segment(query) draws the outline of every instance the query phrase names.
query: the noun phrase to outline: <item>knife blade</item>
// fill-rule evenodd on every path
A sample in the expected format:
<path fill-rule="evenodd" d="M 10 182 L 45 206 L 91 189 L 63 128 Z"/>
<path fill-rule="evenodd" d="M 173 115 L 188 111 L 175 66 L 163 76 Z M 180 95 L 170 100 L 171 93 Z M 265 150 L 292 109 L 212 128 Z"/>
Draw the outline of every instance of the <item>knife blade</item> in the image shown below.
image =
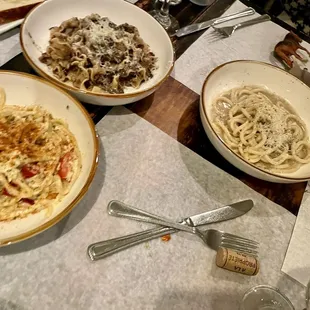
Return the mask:
<path fill-rule="evenodd" d="M 245 200 L 239 202 L 228 205 L 209 211 L 183 219 L 178 223 L 186 224 L 192 226 L 198 226 L 227 220 L 232 219 L 244 214 L 250 210 L 251 210 L 254 204 L 252 200 Z M 164 217 L 150 213 L 146 211 L 130 206 L 120 201 L 114 200 L 109 203 L 107 208 L 108 214 L 116 217 L 120 217 L 155 224 L 162 225 L 158 222 L 166 221 L 170 221 Z"/>
<path fill-rule="evenodd" d="M 87 252 L 91 260 L 95 261 L 96 260 L 102 259 L 120 251 L 124 250 L 133 246 L 168 234 L 172 234 L 178 231 L 177 229 L 166 227 L 158 227 L 140 232 L 117 238 L 102 241 L 91 244 L 87 249 Z M 227 220 L 241 216 L 251 210 L 254 204 L 252 200 L 245 200 L 213 210 L 201 213 L 181 220 L 180 223 L 195 226 L 199 226 Z M 117 201 L 111 201 L 108 206 L 109 214 L 117 216 L 124 217 L 124 212 L 122 214 L 116 213 L 119 205 L 123 211 L 125 204 Z M 111 207 L 116 210 L 111 214 L 110 211 Z M 137 210 L 142 211 L 134 207 L 134 211 Z"/>
<path fill-rule="evenodd" d="M 224 221 L 238 217 L 243 215 L 249 211 L 253 208 L 254 204 L 252 200 L 245 200 L 225 206 L 203 213 L 189 217 L 183 220 L 189 225 L 192 226 L 199 226 L 211 223 L 214 223 Z"/>
<path fill-rule="evenodd" d="M 250 210 L 251 210 L 254 204 L 252 200 L 247 200 L 235 203 L 213 210 L 209 211 L 183 219 L 178 223 L 186 224 L 190 226 L 195 226 L 218 222 L 234 218 L 244 214 Z M 138 221 L 146 222 L 159 225 L 164 221 L 171 221 L 164 217 L 150 213 L 146 211 L 130 206 L 122 202 L 114 200 L 109 203 L 107 208 L 108 214 L 113 216 L 125 218 Z"/>
<path fill-rule="evenodd" d="M 253 8 L 248 8 L 244 10 L 236 13 L 235 13 L 222 17 L 218 17 L 204 22 L 193 24 L 183 27 L 176 31 L 175 35 L 178 37 L 181 37 L 198 31 L 203 30 L 211 26 L 212 25 L 216 25 L 231 20 L 247 16 L 252 15 L 256 12 Z"/>

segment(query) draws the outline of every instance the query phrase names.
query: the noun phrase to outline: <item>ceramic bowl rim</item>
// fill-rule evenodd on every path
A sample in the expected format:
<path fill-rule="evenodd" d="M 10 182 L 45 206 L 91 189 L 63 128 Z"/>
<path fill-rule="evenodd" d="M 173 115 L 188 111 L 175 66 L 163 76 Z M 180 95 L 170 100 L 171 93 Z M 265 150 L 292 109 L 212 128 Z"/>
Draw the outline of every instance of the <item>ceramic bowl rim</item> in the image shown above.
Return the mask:
<path fill-rule="evenodd" d="M 270 176 L 274 178 L 274 177 L 290 181 L 295 181 L 299 182 L 309 180 L 310 178 L 310 171 L 308 176 L 302 178 L 283 176 L 266 171 L 248 162 L 238 154 L 237 154 L 231 150 L 217 133 L 213 127 L 206 110 L 206 104 L 204 99 L 205 95 L 205 89 L 207 84 L 209 80 L 217 71 L 226 66 L 235 63 L 254 63 L 260 65 L 269 67 L 275 70 L 277 70 L 283 74 L 287 74 L 291 78 L 300 83 L 308 88 L 306 84 L 294 76 L 282 69 L 276 66 L 266 63 L 260 61 L 250 60 L 236 60 L 227 62 L 218 66 L 210 72 L 204 81 L 202 88 L 201 95 L 201 101 L 203 113 L 206 120 L 213 133 L 216 137 L 221 143 L 224 148 L 228 150 L 231 155 L 234 156 L 247 166 Z M 310 88 L 309 91 L 310 93 Z"/>
<path fill-rule="evenodd" d="M 67 205 L 61 212 L 47 222 L 25 232 L 15 236 L 0 240 L 0 247 L 6 246 L 12 244 L 25 240 L 34 236 L 44 231 L 53 226 L 61 220 L 70 213 L 73 209 L 80 201 L 84 196 L 88 190 L 92 182 L 96 172 L 98 164 L 99 152 L 99 145 L 98 136 L 96 133 L 95 126 L 87 111 L 86 110 L 79 101 L 74 98 L 64 90 L 61 88 L 40 77 L 26 73 L 21 72 L 17 72 L 9 70 L 0 70 L 0 75 L 4 74 L 17 75 L 21 77 L 26 77 L 47 85 L 55 89 L 60 92 L 67 97 L 79 108 L 81 112 L 85 117 L 89 125 L 92 134 L 94 146 L 94 155 L 92 160 L 91 169 L 85 183 L 79 192 L 75 196 L 72 202 Z"/>
<path fill-rule="evenodd" d="M 120 99 L 137 97 L 144 94 L 152 91 L 160 86 L 170 75 L 174 67 L 176 58 L 175 52 L 172 41 L 167 32 L 166 33 L 163 27 L 163 30 L 169 40 L 170 46 L 172 53 L 172 60 L 168 70 L 166 74 L 154 85 L 150 86 L 146 89 L 134 92 L 129 94 L 121 94 L 99 93 L 80 89 L 62 82 L 55 77 L 46 73 L 46 72 L 37 66 L 29 55 L 24 45 L 24 39 L 23 35 L 26 24 L 31 14 L 47 3 L 44 1 L 37 5 L 29 11 L 20 27 L 20 35 L 19 33 L 21 48 L 23 53 L 25 57 L 28 62 L 40 75 L 54 84 L 69 91 L 75 92 L 82 95 L 86 95 L 98 97 L 109 98 L 113 98 Z M 136 6 L 137 9 L 141 10 L 142 14 L 146 14 L 150 16 L 147 12 L 140 8 Z M 123 1 L 125 5 L 135 5 L 128 2 Z M 162 26 L 154 19 L 161 28 Z M 50 2 L 54 0 L 49 0 Z"/>

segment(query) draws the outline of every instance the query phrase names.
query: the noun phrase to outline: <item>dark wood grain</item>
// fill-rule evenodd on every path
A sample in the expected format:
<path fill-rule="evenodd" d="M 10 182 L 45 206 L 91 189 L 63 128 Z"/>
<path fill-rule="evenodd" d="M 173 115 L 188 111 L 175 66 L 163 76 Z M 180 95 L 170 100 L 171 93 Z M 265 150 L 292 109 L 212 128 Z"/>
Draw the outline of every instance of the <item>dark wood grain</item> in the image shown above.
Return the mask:
<path fill-rule="evenodd" d="M 33 8 L 41 2 L 42 2 L 42 0 L 38 0 L 37 2 L 32 4 L 20 6 L 21 7 L 16 7 L 9 9 L 0 11 L 0 25 L 21 19 L 25 17 L 32 8 Z"/>
<path fill-rule="evenodd" d="M 295 214 L 297 214 L 306 185 L 305 182 L 294 184 L 284 184 L 272 183 L 256 179 L 244 173 L 233 166 L 222 157 L 213 146 L 206 135 L 202 126 L 199 113 L 199 95 L 192 91 L 171 77 L 153 95 L 141 101 L 128 106 L 131 111 L 139 115 L 184 145 L 212 163 L 240 180 L 256 191 Z"/>

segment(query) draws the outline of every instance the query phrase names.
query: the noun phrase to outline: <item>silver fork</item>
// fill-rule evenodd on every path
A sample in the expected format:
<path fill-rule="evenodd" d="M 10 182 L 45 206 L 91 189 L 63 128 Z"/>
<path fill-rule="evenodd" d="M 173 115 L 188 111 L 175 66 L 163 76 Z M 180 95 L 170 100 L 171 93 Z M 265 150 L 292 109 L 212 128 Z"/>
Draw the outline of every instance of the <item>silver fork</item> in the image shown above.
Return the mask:
<path fill-rule="evenodd" d="M 106 240 L 97 242 L 89 245 L 88 249 L 88 253 L 89 257 L 93 260 L 98 260 L 109 256 L 131 247 L 151 240 L 169 234 L 177 233 L 179 230 L 173 228 L 158 226 L 156 228 L 150 229 L 143 231 L 124 236 Z M 194 222 L 192 221 L 193 217 L 188 217 L 183 219 L 179 221 L 182 225 L 199 226 L 217 222 L 234 218 L 238 214 L 232 215 L 231 210 L 225 210 L 229 212 L 224 216 L 224 217 L 217 212 L 211 216 L 211 220 L 203 216 L 207 213 L 204 213 L 197 215 L 200 218 L 194 218 Z M 125 204 L 121 202 L 114 200 L 109 203 L 108 207 L 110 208 L 110 204 Z M 246 203 L 246 209 L 248 209 L 248 202 L 253 206 L 253 201 L 249 200 L 244 200 L 243 203 Z M 237 209 L 239 209 L 239 205 Z M 223 208 L 220 209 L 224 210 Z"/>
<path fill-rule="evenodd" d="M 255 24 L 267 21 L 270 21 L 271 19 L 269 15 L 266 14 L 259 17 L 243 22 L 236 24 L 232 26 L 222 27 L 219 28 L 212 25 L 212 27 L 216 32 L 222 36 L 226 37 L 230 37 L 238 28 L 240 28 Z"/>
<path fill-rule="evenodd" d="M 249 254 L 255 256 L 259 253 L 257 251 L 259 243 L 258 242 L 245 238 L 213 229 L 209 229 L 203 231 L 195 227 L 184 225 L 157 215 L 152 214 L 124 204 L 115 203 L 111 202 L 108 207 L 108 213 L 113 216 L 122 217 L 159 225 L 166 227 L 169 227 L 194 234 L 201 238 L 205 244 L 209 246 L 212 249 L 217 251 L 219 247 L 226 247 Z"/>

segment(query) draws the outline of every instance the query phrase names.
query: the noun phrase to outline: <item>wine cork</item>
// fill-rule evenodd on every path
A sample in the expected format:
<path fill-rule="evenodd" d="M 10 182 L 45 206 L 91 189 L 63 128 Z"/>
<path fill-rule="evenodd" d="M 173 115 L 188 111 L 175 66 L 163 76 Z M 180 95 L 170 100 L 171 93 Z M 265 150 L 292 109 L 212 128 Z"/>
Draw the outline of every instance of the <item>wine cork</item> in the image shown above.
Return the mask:
<path fill-rule="evenodd" d="M 256 258 L 240 252 L 237 252 L 231 249 L 220 247 L 217 253 L 216 260 L 216 265 L 221 268 L 240 273 L 252 276 L 256 275 L 259 271 L 260 266 L 258 261 Z"/>

